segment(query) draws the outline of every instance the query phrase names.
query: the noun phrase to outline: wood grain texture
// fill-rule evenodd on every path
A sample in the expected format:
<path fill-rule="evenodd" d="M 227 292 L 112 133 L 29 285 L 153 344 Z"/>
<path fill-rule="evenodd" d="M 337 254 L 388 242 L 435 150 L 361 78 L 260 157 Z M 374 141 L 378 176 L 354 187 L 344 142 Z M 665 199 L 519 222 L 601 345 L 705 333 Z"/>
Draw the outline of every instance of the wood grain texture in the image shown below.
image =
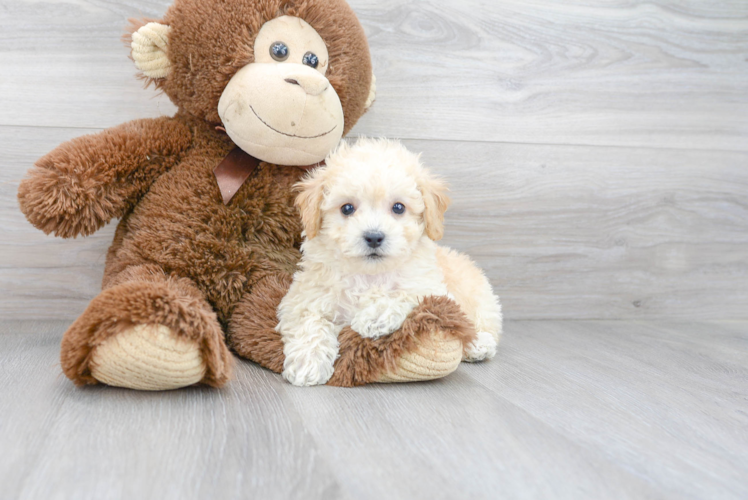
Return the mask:
<path fill-rule="evenodd" d="M 450 181 L 454 203 L 447 213 L 445 244 L 469 253 L 485 270 L 503 301 L 506 317 L 513 319 L 554 318 L 621 318 L 670 317 L 716 319 L 748 319 L 748 153 L 572 146 L 552 146 L 432 141 L 404 141 L 409 148 L 423 152 L 424 163 Z M 45 236 L 27 224 L 17 207 L 15 189 L 27 166 L 56 144 L 88 130 L 48 128 L 41 135 L 36 128 L 0 127 L 0 140 L 9 145 L 0 152 L 0 219 L 6 235 L 0 243 L 0 318 L 76 318 L 99 290 L 106 249 L 113 238 L 114 223 L 89 238 L 66 240 Z"/>
<path fill-rule="evenodd" d="M 518 342 L 509 341 L 504 345 L 502 373 L 483 366 L 468 367 L 467 374 L 487 388 L 515 404 L 554 429 L 588 447 L 605 449 L 606 456 L 637 476 L 651 482 L 654 477 L 670 498 L 726 498 L 746 495 L 748 459 L 748 415 L 744 410 L 748 393 L 748 330 L 743 322 L 735 332 L 726 331 L 718 324 L 663 324 L 644 322 L 540 322 L 509 324 L 507 338 L 522 337 Z M 720 476 L 702 476 L 704 460 L 721 471 Z M 725 449 L 727 441 L 735 445 Z"/>
<path fill-rule="evenodd" d="M 61 322 L 30 322 L 0 324 L 1 384 L 0 397 L 0 499 L 74 498 L 79 499 L 140 498 L 166 499 L 205 498 L 338 498 L 338 483 L 285 394 L 281 378 L 258 368 L 237 370 L 236 380 L 227 389 L 192 388 L 178 391 L 148 393 L 100 387 L 78 390 L 62 375 L 58 360 Z"/>
<path fill-rule="evenodd" d="M 147 393 L 104 387 L 77 389 L 59 373 L 58 346 L 65 321 L 0 321 L 0 498 L 153 499 L 230 498 L 380 499 L 523 498 L 566 499 L 630 498 L 635 499 L 741 499 L 748 494 L 748 322 L 676 323 L 621 321 L 547 321 L 509 322 L 498 357 L 487 363 L 461 366 L 453 375 L 439 381 L 345 389 L 331 387 L 296 388 L 251 363 L 239 362 L 236 379 L 223 390 L 196 388 L 171 392 Z"/>
<path fill-rule="evenodd" d="M 647 3 L 584 1 L 558 3 L 548 0 L 457 1 L 353 0 L 351 4 L 367 29 L 378 78 L 378 103 L 359 125 L 359 133 L 423 139 L 473 140 L 553 144 L 580 144 L 748 150 L 748 4 L 742 0 L 722 2 L 674 2 L 662 0 Z M 127 17 L 160 17 L 170 3 L 166 0 L 63 0 L 52 2 L 1 0 L 0 65 L 14 70 L 0 75 L 0 94 L 11 97 L 0 109 L 0 125 L 79 127 L 109 127 L 127 120 L 168 113 L 174 109 L 165 97 L 142 91 L 119 39 Z"/>
<path fill-rule="evenodd" d="M 657 0 L 649 3 L 578 1 L 561 3 L 546 1 L 459 1 L 351 0 L 369 35 L 379 89 L 377 102 L 352 133 L 401 137 L 452 183 L 455 203 L 449 213 L 445 243 L 470 253 L 483 266 L 502 297 L 507 318 L 748 318 L 748 6 L 743 0 L 716 2 Z M 22 176 L 35 160 L 65 140 L 133 119 L 173 113 L 175 109 L 165 96 L 143 89 L 119 39 L 127 17 L 160 17 L 171 0 L 0 0 L 0 63 L 5 69 L 0 78 L 0 318 L 75 318 L 98 291 L 106 251 L 115 229 L 112 224 L 90 238 L 65 241 L 43 236 L 24 221 L 17 208 L 16 189 Z"/>

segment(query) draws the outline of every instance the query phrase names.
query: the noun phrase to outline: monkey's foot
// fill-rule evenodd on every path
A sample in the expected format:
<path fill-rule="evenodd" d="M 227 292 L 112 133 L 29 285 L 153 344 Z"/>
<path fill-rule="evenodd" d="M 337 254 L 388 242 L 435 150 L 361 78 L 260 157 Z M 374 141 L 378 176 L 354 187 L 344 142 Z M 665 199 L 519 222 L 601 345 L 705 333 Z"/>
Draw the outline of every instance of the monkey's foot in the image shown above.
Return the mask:
<path fill-rule="evenodd" d="M 399 329 L 391 334 L 374 339 L 363 338 L 350 328 L 345 328 L 339 335 L 340 355 L 335 364 L 335 372 L 327 385 L 354 386 L 375 382 L 385 383 L 423 381 L 441 378 L 455 371 L 460 363 L 464 346 L 475 340 L 475 328 L 455 302 L 444 296 L 433 296 L 425 298 L 410 314 Z"/>
<path fill-rule="evenodd" d="M 97 380 L 108 385 L 150 391 L 175 389 L 199 383 L 205 375 L 207 368 L 197 342 L 178 337 L 165 325 L 137 325 L 107 339 L 93 349 L 90 368 L 92 376 Z"/>
<path fill-rule="evenodd" d="M 447 376 L 457 369 L 462 359 L 463 344 L 461 340 L 441 330 L 435 330 L 428 335 L 415 339 L 415 346 L 411 351 L 405 352 L 395 360 L 395 367 L 389 371 L 383 372 L 377 381 L 384 383 L 418 381 L 438 379 Z"/>
<path fill-rule="evenodd" d="M 64 334 L 61 347 L 61 364 L 65 375 L 77 385 L 103 383 L 115 386 L 141 390 L 165 390 L 188 386 L 199 382 L 214 386 L 222 386 L 230 377 L 233 359 L 223 339 L 223 334 L 216 315 L 193 284 L 188 279 L 171 277 L 143 267 L 128 270 L 122 277 L 130 279 L 106 289 L 93 300 L 85 311 Z"/>

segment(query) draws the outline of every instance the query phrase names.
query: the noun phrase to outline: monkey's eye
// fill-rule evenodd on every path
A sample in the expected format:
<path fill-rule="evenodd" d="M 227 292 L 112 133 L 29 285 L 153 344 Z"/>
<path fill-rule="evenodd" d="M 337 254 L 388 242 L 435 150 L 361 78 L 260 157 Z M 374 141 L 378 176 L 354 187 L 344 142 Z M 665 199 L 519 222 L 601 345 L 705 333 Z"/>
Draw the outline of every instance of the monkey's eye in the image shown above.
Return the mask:
<path fill-rule="evenodd" d="M 285 61 L 289 56 L 289 47 L 283 42 L 279 41 L 274 43 L 270 47 L 270 54 L 273 59 L 280 62 Z"/>
<path fill-rule="evenodd" d="M 318 58 L 315 54 L 311 52 L 307 52 L 304 56 L 302 60 L 302 63 L 316 69 L 319 63 Z"/>
<path fill-rule="evenodd" d="M 351 204 L 350 203 L 343 205 L 341 208 L 341 213 L 346 216 L 349 216 L 355 212 L 355 207 Z"/>
<path fill-rule="evenodd" d="M 405 211 L 405 206 L 401 203 L 398 202 L 393 205 L 392 210 L 395 214 L 403 214 Z"/>

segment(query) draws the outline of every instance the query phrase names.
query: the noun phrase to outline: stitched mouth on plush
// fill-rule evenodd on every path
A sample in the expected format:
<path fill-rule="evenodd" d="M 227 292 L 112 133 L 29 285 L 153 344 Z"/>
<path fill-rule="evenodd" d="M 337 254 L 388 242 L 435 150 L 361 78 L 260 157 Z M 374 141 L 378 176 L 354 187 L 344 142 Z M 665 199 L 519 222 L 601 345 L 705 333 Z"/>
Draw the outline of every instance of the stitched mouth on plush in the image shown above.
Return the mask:
<path fill-rule="evenodd" d="M 256 111 L 252 105 L 249 105 L 250 108 L 254 114 L 263 124 L 276 133 L 290 137 L 302 139 L 313 139 L 321 137 L 329 134 L 334 131 L 337 127 L 337 125 L 333 126 L 329 131 L 312 136 L 306 136 L 296 135 L 288 133 L 278 130 L 267 123 Z"/>

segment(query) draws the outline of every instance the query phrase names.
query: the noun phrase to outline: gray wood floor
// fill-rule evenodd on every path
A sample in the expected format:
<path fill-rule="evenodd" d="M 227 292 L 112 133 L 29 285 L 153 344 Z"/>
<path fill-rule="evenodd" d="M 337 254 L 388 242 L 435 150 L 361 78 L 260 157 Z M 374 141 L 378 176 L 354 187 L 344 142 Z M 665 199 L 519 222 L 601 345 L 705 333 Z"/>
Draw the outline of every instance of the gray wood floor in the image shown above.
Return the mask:
<path fill-rule="evenodd" d="M 494 360 L 480 365 L 463 365 L 447 379 L 428 383 L 370 386 L 356 389 L 296 388 L 251 363 L 239 362 L 236 379 L 223 390 L 199 388 L 161 393 L 146 393 L 103 387 L 77 389 L 61 375 L 58 363 L 59 339 L 67 323 L 59 321 L 0 322 L 0 498 L 151 499 L 231 498 L 380 499 L 535 498 L 551 499 L 652 498 L 745 499 L 748 495 L 748 322 L 676 323 L 620 321 L 509 321 L 502 349 Z"/>

